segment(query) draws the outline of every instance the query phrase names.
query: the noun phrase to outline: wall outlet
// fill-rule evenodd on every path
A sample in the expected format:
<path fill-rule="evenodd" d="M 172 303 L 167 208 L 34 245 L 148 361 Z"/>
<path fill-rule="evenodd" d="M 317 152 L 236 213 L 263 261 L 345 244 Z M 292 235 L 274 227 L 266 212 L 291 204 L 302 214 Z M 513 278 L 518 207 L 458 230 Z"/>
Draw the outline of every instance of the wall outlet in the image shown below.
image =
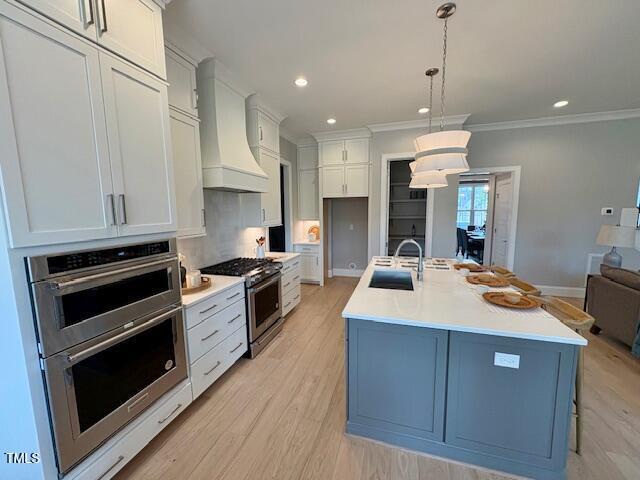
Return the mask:
<path fill-rule="evenodd" d="M 494 352 L 494 365 L 497 366 L 515 369 L 519 369 L 520 356 L 518 355 L 504 353 L 498 352 Z"/>
<path fill-rule="evenodd" d="M 605 207 L 601 209 L 601 215 L 606 216 L 612 216 L 614 213 L 614 209 L 611 207 Z"/>
<path fill-rule="evenodd" d="M 349 230 L 353 231 L 354 229 L 354 225 L 352 224 L 349 225 Z"/>

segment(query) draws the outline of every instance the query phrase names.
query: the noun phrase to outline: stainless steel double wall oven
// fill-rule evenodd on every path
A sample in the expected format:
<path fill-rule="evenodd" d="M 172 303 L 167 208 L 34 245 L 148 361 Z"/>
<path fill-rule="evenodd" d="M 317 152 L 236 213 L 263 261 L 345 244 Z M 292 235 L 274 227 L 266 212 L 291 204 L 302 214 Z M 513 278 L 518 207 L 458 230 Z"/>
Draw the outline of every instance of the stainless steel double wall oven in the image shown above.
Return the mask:
<path fill-rule="evenodd" d="M 37 329 L 39 346 L 59 470 L 65 473 L 175 385 L 187 377 L 187 367 L 181 304 L 179 270 L 175 239 L 96 250 L 26 258 L 26 264 L 31 284 L 32 303 Z"/>

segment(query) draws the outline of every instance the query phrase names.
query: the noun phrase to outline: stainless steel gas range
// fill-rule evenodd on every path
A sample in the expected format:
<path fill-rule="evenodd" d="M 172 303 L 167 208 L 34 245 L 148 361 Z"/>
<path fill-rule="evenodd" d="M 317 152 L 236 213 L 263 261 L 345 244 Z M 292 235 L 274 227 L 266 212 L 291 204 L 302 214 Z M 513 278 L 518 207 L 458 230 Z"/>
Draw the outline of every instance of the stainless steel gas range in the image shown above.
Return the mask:
<path fill-rule="evenodd" d="M 267 344 L 282 330 L 283 322 L 281 304 L 281 272 L 282 264 L 268 259 L 246 258 L 239 258 L 204 268 L 200 271 L 205 274 L 215 275 L 240 276 L 245 278 L 246 300 L 248 327 L 249 354 L 252 359 L 264 349 Z"/>

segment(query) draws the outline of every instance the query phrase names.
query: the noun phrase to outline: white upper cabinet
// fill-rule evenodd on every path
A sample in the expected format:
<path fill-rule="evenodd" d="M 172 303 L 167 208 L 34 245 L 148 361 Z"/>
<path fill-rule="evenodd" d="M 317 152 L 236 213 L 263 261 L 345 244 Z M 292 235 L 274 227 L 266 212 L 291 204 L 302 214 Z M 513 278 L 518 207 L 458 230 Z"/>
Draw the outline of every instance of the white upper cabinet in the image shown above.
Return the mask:
<path fill-rule="evenodd" d="M 197 108 L 196 71 L 196 66 L 192 63 L 170 49 L 166 47 L 166 61 L 167 79 L 169 84 L 168 91 L 169 105 L 172 107 L 195 117 L 198 115 Z"/>
<path fill-rule="evenodd" d="M 346 196 L 345 189 L 345 170 L 344 166 L 331 166 L 322 168 L 322 196 L 326 198 L 337 198 Z"/>
<path fill-rule="evenodd" d="M 307 170 L 298 170 L 298 218 L 301 220 L 318 220 L 319 216 L 318 207 L 318 169 L 309 169 Z"/>
<path fill-rule="evenodd" d="M 264 150 L 260 150 L 259 155 L 259 162 L 262 169 L 268 176 L 268 192 L 260 194 L 261 198 L 262 214 L 262 222 L 263 226 L 277 226 L 282 224 L 281 205 L 280 198 L 281 194 L 280 189 L 280 164 L 279 157 Z"/>
<path fill-rule="evenodd" d="M 133 67 L 110 55 L 101 53 L 100 59 L 110 153 L 117 204 L 118 226 L 121 234 L 128 235 L 176 231 L 175 195 L 170 135 L 167 88 L 163 82 Z"/>
<path fill-rule="evenodd" d="M 199 128 L 199 121 L 172 108 L 170 112 L 171 122 L 171 139 L 173 150 L 173 159 L 176 190 L 177 236 L 182 237 L 200 235 L 205 234 L 204 203 Z"/>
<path fill-rule="evenodd" d="M 345 140 L 345 163 L 350 164 L 369 163 L 369 138 L 358 138 L 356 139 L 351 139 Z"/>
<path fill-rule="evenodd" d="M 319 145 L 320 162 L 322 166 L 329 165 L 343 165 L 345 161 L 345 149 L 344 140 L 338 140 L 336 141 L 330 141 L 320 142 Z"/>
<path fill-rule="evenodd" d="M 347 165 L 345 168 L 345 196 L 350 197 L 368 197 L 368 191 L 369 169 L 368 165 L 359 164 L 361 165 Z"/>
<path fill-rule="evenodd" d="M 95 0 L 20 0 L 21 2 L 74 31 L 95 41 L 97 37 L 96 22 L 96 7 Z"/>
<path fill-rule="evenodd" d="M 257 109 L 250 108 L 247 113 L 247 136 L 250 147 L 259 147 L 267 149 L 274 153 L 279 153 L 279 123 L 264 112 Z"/>
<path fill-rule="evenodd" d="M 0 6 L 0 164 L 2 173 L 4 201 L 12 247 L 80 241 L 114 236 L 118 233 L 113 223 L 111 204 L 112 187 L 97 48 L 3 1 Z"/>
<path fill-rule="evenodd" d="M 333 140 L 319 141 L 320 167 L 322 171 L 322 197 L 328 198 L 345 197 L 368 197 L 369 169 L 369 138 L 349 138 Z"/>
<path fill-rule="evenodd" d="M 318 166 L 318 150 L 317 146 L 299 146 L 297 152 L 297 162 L 298 170 L 316 169 Z"/>
<path fill-rule="evenodd" d="M 161 7 L 152 0 L 96 0 L 98 9 L 98 40 L 100 44 L 162 78 L 166 78 L 162 16 Z"/>

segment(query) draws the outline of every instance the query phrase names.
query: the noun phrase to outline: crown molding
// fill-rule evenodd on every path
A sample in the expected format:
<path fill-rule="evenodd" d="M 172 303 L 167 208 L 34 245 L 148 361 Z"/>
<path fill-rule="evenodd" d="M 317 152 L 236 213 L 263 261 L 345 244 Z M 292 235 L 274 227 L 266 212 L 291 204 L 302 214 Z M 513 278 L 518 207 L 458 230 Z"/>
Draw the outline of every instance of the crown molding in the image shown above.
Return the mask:
<path fill-rule="evenodd" d="M 546 117 L 532 119 L 479 124 L 466 125 L 466 129 L 473 132 L 514 129 L 535 127 L 585 123 L 630 119 L 635 118 L 640 118 L 640 109 L 629 109 L 625 110 L 610 111 Z"/>
<path fill-rule="evenodd" d="M 163 9 L 167 8 L 165 7 L 173 0 L 152 0 L 157 4 Z"/>
<path fill-rule="evenodd" d="M 255 109 L 259 110 L 269 116 L 275 121 L 279 124 L 287 117 L 281 113 L 266 102 L 262 96 L 258 93 L 254 93 L 247 98 L 247 109 Z"/>
<path fill-rule="evenodd" d="M 417 120 L 403 121 L 368 125 L 368 129 L 373 133 L 394 131 L 414 129 L 424 129 L 427 125 L 427 117 Z M 444 119 L 447 126 L 463 127 L 470 114 L 463 114 L 461 115 L 445 116 Z M 440 122 L 441 117 L 434 117 L 431 124 L 438 125 Z"/>
<path fill-rule="evenodd" d="M 367 128 L 359 128 L 357 129 L 352 129 L 335 131 L 323 132 L 316 132 L 311 134 L 318 142 L 334 140 L 340 140 L 356 138 L 371 138 L 371 130 Z"/>
<path fill-rule="evenodd" d="M 284 129 L 281 125 L 279 128 L 279 135 L 284 138 L 291 143 L 297 146 L 298 142 L 295 136 L 285 128 Z"/>

